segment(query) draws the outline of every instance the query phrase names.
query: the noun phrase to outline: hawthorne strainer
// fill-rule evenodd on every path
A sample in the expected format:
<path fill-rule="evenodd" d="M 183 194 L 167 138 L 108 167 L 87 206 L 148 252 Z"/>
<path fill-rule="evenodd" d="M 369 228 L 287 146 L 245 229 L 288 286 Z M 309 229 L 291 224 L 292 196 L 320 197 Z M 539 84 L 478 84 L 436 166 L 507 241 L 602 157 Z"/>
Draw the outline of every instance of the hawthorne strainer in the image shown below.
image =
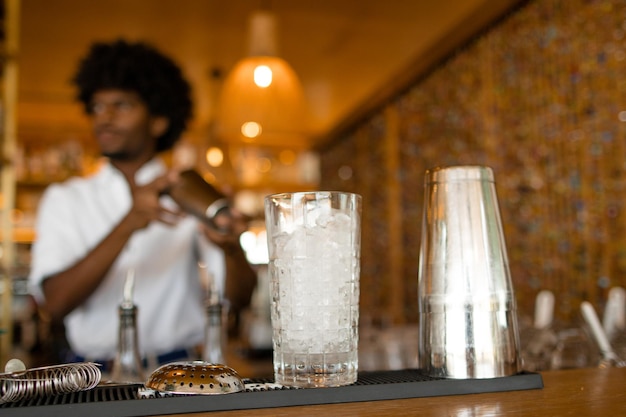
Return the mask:
<path fill-rule="evenodd" d="M 93 389 L 101 381 L 101 372 L 98 364 L 86 362 L 27 369 L 22 365 L 21 369 L 0 374 L 0 404 L 19 401 L 40 396 L 49 396 Z"/>
<path fill-rule="evenodd" d="M 209 395 L 234 393 L 242 391 L 245 389 L 244 383 L 235 370 L 225 365 L 215 364 L 202 361 L 183 361 L 179 362 L 174 362 L 161 366 L 152 373 L 148 379 L 146 387 L 155 391 L 161 394 L 192 394 Z"/>

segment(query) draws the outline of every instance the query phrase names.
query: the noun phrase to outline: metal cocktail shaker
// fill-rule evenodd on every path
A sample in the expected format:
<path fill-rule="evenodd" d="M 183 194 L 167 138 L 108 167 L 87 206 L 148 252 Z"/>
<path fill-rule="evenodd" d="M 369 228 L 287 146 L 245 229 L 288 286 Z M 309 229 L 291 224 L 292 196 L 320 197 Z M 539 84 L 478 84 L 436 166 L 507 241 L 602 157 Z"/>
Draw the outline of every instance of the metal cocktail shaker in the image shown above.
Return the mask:
<path fill-rule="evenodd" d="M 204 180 L 200 174 L 194 170 L 187 170 L 180 173 L 178 181 L 168 192 L 171 197 L 184 211 L 193 215 L 200 219 L 208 225 L 220 231 L 220 228 L 215 221 L 217 215 L 229 214 L 229 203 L 227 198 L 210 184 Z"/>
<path fill-rule="evenodd" d="M 509 376 L 521 371 L 516 305 L 510 275 L 507 255 L 495 189 L 493 172 L 490 168 L 478 166 L 457 166 L 426 171 L 424 207 L 418 281 L 418 292 L 420 319 L 419 351 L 421 368 L 431 376 L 451 378 L 487 378 Z"/>

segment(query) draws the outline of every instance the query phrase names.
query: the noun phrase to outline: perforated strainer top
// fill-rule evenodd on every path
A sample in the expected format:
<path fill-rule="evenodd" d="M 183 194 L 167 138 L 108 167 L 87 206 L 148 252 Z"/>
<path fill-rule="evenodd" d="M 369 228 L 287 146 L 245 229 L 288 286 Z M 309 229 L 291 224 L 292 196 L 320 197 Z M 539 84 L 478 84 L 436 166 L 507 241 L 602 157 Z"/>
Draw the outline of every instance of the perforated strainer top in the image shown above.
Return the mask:
<path fill-rule="evenodd" d="M 223 394 L 239 392 L 245 389 L 243 381 L 234 369 L 224 365 L 216 364 L 200 361 L 185 361 L 181 362 L 175 362 L 164 365 L 155 370 L 150 376 L 145 386 L 161 393 L 182 394 L 200 394 L 204 395 Z"/>

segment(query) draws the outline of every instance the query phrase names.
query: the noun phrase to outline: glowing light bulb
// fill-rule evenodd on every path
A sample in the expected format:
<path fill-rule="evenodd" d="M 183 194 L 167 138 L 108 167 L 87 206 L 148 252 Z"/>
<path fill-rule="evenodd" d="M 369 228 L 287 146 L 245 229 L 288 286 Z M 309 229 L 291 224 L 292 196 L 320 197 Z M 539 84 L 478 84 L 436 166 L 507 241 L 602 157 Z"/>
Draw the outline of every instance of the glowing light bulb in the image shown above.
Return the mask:
<path fill-rule="evenodd" d="M 241 128 L 241 132 L 245 137 L 250 138 L 254 138 L 260 135 L 262 131 L 261 125 L 255 122 L 250 121 L 252 122 L 247 122 L 243 124 Z"/>
<path fill-rule="evenodd" d="M 254 70 L 254 81 L 256 85 L 262 88 L 265 88 L 272 84 L 272 80 L 273 74 L 271 69 L 266 65 L 258 65 Z"/>
<path fill-rule="evenodd" d="M 206 159 L 209 165 L 213 167 L 220 167 L 223 162 L 223 154 L 222 150 L 216 147 L 211 147 L 207 150 L 206 155 Z"/>

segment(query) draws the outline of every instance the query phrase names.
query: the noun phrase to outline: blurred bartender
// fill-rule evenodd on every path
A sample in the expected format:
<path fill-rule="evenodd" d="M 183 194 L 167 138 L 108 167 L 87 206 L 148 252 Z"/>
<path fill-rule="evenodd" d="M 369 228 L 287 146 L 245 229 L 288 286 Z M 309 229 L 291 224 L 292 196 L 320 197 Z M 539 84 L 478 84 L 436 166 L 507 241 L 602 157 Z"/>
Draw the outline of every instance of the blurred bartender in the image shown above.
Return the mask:
<path fill-rule="evenodd" d="M 94 135 L 106 162 L 96 175 L 85 178 L 73 178 L 61 184 L 52 184 L 45 192 L 39 205 L 30 279 L 35 295 L 54 320 L 64 320 L 68 342 L 73 352 L 69 360 L 107 361 L 115 357 L 117 343 L 118 321 L 117 310 L 122 298 L 125 279 L 130 270 L 135 272 L 134 301 L 138 308 L 139 347 L 145 358 L 159 364 L 196 357 L 192 349 L 202 343 L 205 321 L 202 290 L 198 272 L 198 261 L 203 262 L 234 311 L 249 304 L 256 277 L 239 244 L 239 236 L 247 227 L 242 215 L 233 210 L 229 218 L 231 234 L 221 234 L 207 227 L 191 216 L 185 215 L 167 195 L 167 191 L 177 180 L 176 174 L 169 170 L 158 154 L 171 149 L 185 129 L 192 112 L 190 86 L 175 63 L 149 45 L 118 40 L 112 43 L 95 43 L 80 63 L 73 81 L 91 122 Z"/>

